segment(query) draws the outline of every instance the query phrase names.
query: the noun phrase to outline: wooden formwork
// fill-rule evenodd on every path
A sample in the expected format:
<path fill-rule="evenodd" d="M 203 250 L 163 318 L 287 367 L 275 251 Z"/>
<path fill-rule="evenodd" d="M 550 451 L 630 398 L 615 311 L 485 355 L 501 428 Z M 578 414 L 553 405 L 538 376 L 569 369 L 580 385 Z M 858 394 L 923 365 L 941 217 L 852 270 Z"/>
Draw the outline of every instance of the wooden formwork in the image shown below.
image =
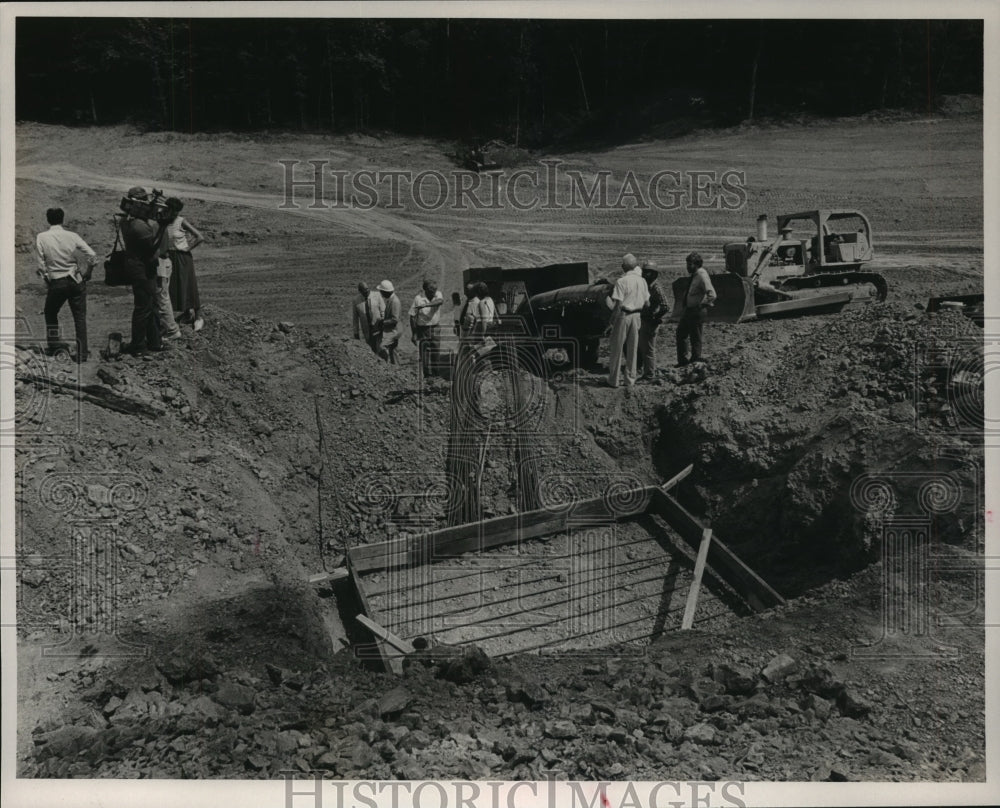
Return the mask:
<path fill-rule="evenodd" d="M 602 496 L 552 507 L 445 528 L 420 535 L 351 548 L 346 555 L 350 584 L 356 592 L 364 628 L 368 631 L 382 667 L 389 672 L 400 672 L 402 658 L 411 638 L 397 636 L 385 628 L 377 610 L 373 609 L 362 576 L 417 568 L 470 554 L 595 527 L 642 521 L 645 530 L 656 531 L 656 540 L 674 545 L 676 537 L 699 556 L 696 587 L 703 569 L 709 580 L 737 595 L 750 610 L 759 612 L 785 603 L 783 598 L 710 532 L 669 493 L 669 489 L 691 471 L 690 467 L 662 487 L 649 486 L 624 492 L 614 497 Z M 690 615 L 685 615 L 685 624 L 690 627 Z"/>

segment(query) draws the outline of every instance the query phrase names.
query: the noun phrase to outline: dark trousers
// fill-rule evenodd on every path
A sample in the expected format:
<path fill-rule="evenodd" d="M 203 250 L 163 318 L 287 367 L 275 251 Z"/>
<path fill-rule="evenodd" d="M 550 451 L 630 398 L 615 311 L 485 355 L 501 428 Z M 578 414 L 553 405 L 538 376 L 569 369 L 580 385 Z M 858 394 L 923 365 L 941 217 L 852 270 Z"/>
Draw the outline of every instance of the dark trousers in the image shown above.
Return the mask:
<path fill-rule="evenodd" d="M 414 326 L 414 336 L 417 341 L 423 373 L 425 378 L 433 375 L 440 353 L 440 325 L 430 325 L 428 326 Z"/>
<path fill-rule="evenodd" d="M 678 325 L 676 335 L 677 357 L 678 364 L 688 364 L 688 363 L 702 360 L 703 330 L 706 314 L 705 309 L 700 307 L 692 309 L 685 309 Z M 687 344 L 690 340 L 691 355 L 689 360 L 687 354 Z"/>
<path fill-rule="evenodd" d="M 131 350 L 136 351 L 149 349 L 158 350 L 162 344 L 157 315 L 157 288 L 155 275 L 139 274 L 134 273 L 132 285 L 133 299 L 133 309 L 131 327 Z"/>
<path fill-rule="evenodd" d="M 60 340 L 60 331 L 58 315 L 64 303 L 68 302 L 75 326 L 75 334 L 78 345 L 78 359 L 85 360 L 88 355 L 86 316 L 86 282 L 78 283 L 69 276 L 53 280 L 49 284 L 44 307 L 47 339 L 49 347 L 56 347 Z"/>
<path fill-rule="evenodd" d="M 643 319 L 640 324 L 638 350 L 638 366 L 643 376 L 652 376 L 656 370 L 656 338 L 659 324 L 647 319 Z"/>

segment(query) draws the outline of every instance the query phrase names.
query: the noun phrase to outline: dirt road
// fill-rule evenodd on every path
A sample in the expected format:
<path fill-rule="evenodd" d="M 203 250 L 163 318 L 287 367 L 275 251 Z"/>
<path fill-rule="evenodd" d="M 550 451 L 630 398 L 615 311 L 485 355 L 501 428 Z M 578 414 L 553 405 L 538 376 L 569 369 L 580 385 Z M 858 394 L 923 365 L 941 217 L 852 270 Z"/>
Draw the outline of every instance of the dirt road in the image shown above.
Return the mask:
<path fill-rule="evenodd" d="M 207 188 L 183 183 L 171 183 L 170 193 L 187 199 L 266 211 L 280 210 L 285 213 L 319 222 L 332 230 L 331 238 L 342 232 L 360 235 L 371 239 L 399 242 L 424 253 L 424 272 L 435 273 L 443 289 L 445 279 L 467 264 L 470 255 L 459 247 L 444 241 L 427 230 L 402 218 L 377 209 L 363 210 L 326 206 L 318 209 L 311 206 L 309 196 L 299 203 L 288 203 L 279 195 L 224 188 Z M 98 174 L 70 164 L 18 165 L 18 177 L 62 188 L 79 187 L 116 194 L 136 185 L 150 189 L 161 184 L 156 178 L 113 176 Z M 410 283 L 413 278 L 404 278 L 403 283 Z"/>
<path fill-rule="evenodd" d="M 435 278 L 446 293 L 460 288 L 461 269 L 478 265 L 525 266 L 568 260 L 588 260 L 595 277 L 614 275 L 624 251 L 656 259 L 661 266 L 681 268 L 687 251 L 699 249 L 710 269 L 721 269 L 723 244 L 753 234 L 755 216 L 818 207 L 848 207 L 862 209 L 873 222 L 877 266 L 906 269 L 915 282 L 931 269 L 929 292 L 937 290 L 944 275 L 973 279 L 982 271 L 982 129 L 975 118 L 935 118 L 876 122 L 852 120 L 782 128 L 750 128 L 619 146 L 598 152 L 546 155 L 590 182 L 598 170 L 607 171 L 611 198 L 631 171 L 641 186 L 658 171 L 739 170 L 745 176 L 746 204 L 739 210 L 680 208 L 676 210 L 536 206 L 530 210 L 455 208 L 456 185 L 470 176 L 456 173 L 443 144 L 392 137 L 207 136 L 158 133 L 140 135 L 123 128 L 102 130 L 100 149 L 89 131 L 25 124 L 18 130 L 18 283 L 34 281 L 28 248 L 50 202 L 63 200 L 71 220 L 98 250 L 110 248 L 113 235 L 109 223 L 118 195 L 133 184 L 160 187 L 189 201 L 185 213 L 208 237 L 195 258 L 206 298 L 249 314 L 262 312 L 343 335 L 349 331 L 348 306 L 358 280 L 392 279 L 406 302 L 425 274 Z M 400 209 L 347 207 L 283 209 L 284 170 L 278 161 L 323 159 L 331 170 L 435 170 L 448 179 L 447 204 L 436 210 L 421 209 L 403 187 Z M 569 200 L 571 180 L 560 172 L 554 191 L 556 200 Z M 548 175 L 538 165 L 536 198 L 548 199 Z"/>

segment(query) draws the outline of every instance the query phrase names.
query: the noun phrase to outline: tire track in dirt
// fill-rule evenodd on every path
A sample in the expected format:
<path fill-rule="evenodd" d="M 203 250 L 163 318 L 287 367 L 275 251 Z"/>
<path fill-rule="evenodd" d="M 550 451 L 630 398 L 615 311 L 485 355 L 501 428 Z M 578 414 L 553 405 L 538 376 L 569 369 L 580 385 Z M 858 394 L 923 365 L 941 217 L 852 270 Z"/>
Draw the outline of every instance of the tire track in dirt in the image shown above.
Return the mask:
<path fill-rule="evenodd" d="M 170 183 L 171 193 L 205 201 L 282 212 L 321 222 L 375 239 L 403 242 L 408 248 L 408 258 L 414 249 L 424 254 L 426 267 L 398 281 L 405 286 L 414 282 L 428 272 L 437 273 L 439 288 L 460 288 L 460 270 L 478 263 L 493 263 L 499 259 L 530 265 L 558 260 L 538 243 L 550 239 L 645 241 L 652 239 L 666 243 L 721 242 L 732 227 L 608 223 L 577 228 L 564 221 L 544 221 L 533 217 L 530 225 L 510 219 L 483 219 L 407 210 L 405 217 L 376 208 L 361 210 L 348 207 L 311 208 L 303 201 L 295 208 L 282 208 L 283 196 L 228 188 L 215 188 L 185 183 Z M 942 265 L 941 249 L 961 253 L 982 251 L 981 231 L 939 231 L 935 232 L 891 230 L 884 233 L 888 240 L 875 244 L 882 247 L 879 264 L 886 267 L 926 267 Z M 89 171 L 68 163 L 58 164 L 27 164 L 18 166 L 17 177 L 60 187 L 82 187 L 119 193 L 131 185 L 148 186 L 161 183 L 148 178 L 115 176 Z M 460 228 L 463 237 L 449 242 L 411 219 Z M 525 246 L 495 240 L 495 235 L 514 233 L 535 243 Z M 477 231 L 488 231 L 491 237 L 487 242 L 468 237 Z"/>
<path fill-rule="evenodd" d="M 533 218 L 530 224 L 514 220 L 467 218 L 443 215 L 409 213 L 411 217 L 432 220 L 439 223 L 453 222 L 467 230 L 486 229 L 493 233 L 517 233 L 523 235 L 545 237 L 643 239 L 655 238 L 666 241 L 690 242 L 697 239 L 722 243 L 741 241 L 746 238 L 731 227 L 695 225 L 661 225 L 616 223 L 605 225 L 590 223 L 584 229 L 565 221 L 546 221 Z M 950 231 L 894 231 L 882 233 L 882 239 L 876 238 L 875 247 L 892 248 L 894 253 L 904 256 L 906 248 L 963 251 L 975 252 L 983 249 L 983 232 L 971 230 L 961 232 Z M 915 255 L 926 254 L 923 250 Z"/>
<path fill-rule="evenodd" d="M 445 288 L 446 282 L 459 277 L 461 270 L 473 263 L 474 255 L 455 244 L 447 242 L 420 226 L 375 208 L 366 210 L 338 207 L 312 208 L 300 201 L 297 208 L 281 207 L 285 199 L 280 195 L 172 182 L 168 184 L 147 178 L 114 176 L 92 172 L 70 164 L 27 164 L 17 166 L 17 177 L 59 187 L 82 187 L 119 193 L 131 186 L 139 185 L 145 187 L 162 185 L 170 188 L 169 192 L 186 198 L 285 213 L 322 222 L 375 239 L 400 241 L 425 253 L 429 271 L 438 273 L 438 288 Z M 424 274 L 423 270 L 401 281 L 405 284 Z"/>

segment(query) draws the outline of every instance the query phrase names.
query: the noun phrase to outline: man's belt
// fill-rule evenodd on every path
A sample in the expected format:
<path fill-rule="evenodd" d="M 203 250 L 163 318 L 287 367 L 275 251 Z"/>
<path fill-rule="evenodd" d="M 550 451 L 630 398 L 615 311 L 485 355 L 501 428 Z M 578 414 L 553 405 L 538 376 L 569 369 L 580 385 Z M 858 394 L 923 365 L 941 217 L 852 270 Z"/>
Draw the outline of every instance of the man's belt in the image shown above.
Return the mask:
<path fill-rule="evenodd" d="M 622 312 L 626 314 L 632 314 L 639 313 L 643 310 L 641 309 L 631 309 L 621 308 Z"/>

